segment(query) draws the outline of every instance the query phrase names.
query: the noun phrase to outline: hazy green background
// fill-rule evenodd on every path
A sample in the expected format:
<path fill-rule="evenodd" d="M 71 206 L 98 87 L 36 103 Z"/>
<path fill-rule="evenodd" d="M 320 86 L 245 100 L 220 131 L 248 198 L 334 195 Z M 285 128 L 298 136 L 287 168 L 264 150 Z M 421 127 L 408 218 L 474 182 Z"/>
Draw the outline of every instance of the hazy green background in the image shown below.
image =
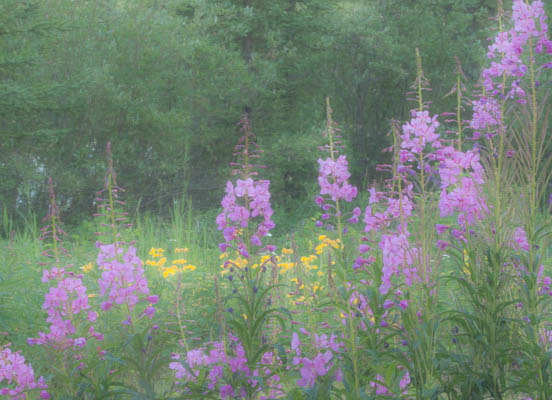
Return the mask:
<path fill-rule="evenodd" d="M 307 216 L 316 185 L 318 149 L 325 120 L 324 98 L 329 95 L 347 146 L 355 184 L 362 188 L 379 178 L 374 165 L 387 160 L 381 150 L 389 144 L 390 119 L 407 119 L 409 107 L 405 97 L 415 77 L 415 47 L 421 50 L 425 73 L 432 86 L 433 113 L 453 110 L 455 97 L 443 98 L 455 82 L 455 55 L 461 59 L 468 85 L 476 83 L 485 60 L 486 38 L 492 35 L 490 17 L 496 14 L 496 0 L 44 0 L 38 1 L 0 0 L 0 209 L 17 224 L 25 214 L 43 215 L 47 202 L 47 176 L 54 178 L 60 208 L 67 223 L 76 223 L 93 213 L 93 193 L 101 187 L 105 171 L 105 143 L 112 140 L 119 183 L 127 189 L 128 208 L 167 216 L 172 205 L 183 196 L 192 199 L 194 209 L 202 212 L 218 207 L 229 171 L 232 149 L 239 136 L 236 124 L 245 109 L 250 108 L 253 128 L 264 151 L 274 205 L 291 219 L 297 212 Z"/>

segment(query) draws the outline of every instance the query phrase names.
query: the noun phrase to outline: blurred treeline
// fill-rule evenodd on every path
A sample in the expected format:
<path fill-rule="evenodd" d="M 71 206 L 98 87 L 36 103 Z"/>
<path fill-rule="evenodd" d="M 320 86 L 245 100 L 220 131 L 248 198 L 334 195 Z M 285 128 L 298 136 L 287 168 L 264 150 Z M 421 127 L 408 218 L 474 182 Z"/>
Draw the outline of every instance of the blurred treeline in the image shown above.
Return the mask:
<path fill-rule="evenodd" d="M 264 151 L 265 177 L 271 180 L 271 191 L 276 207 L 294 209 L 302 202 L 309 201 L 316 185 L 318 149 L 325 120 L 324 97 L 331 97 L 335 120 L 340 124 L 356 184 L 362 188 L 379 178 L 375 165 L 387 161 L 382 149 L 390 145 L 390 120 L 408 118 L 407 93 L 415 77 L 415 47 L 422 53 L 425 74 L 432 86 L 433 112 L 454 111 L 455 96 L 445 97 L 456 81 L 455 55 L 461 60 L 468 86 L 476 83 L 485 60 L 486 39 L 497 24 L 489 19 L 497 13 L 497 0 L 34 0 L 0 0 L 0 206 L 11 219 L 33 212 L 41 216 L 47 205 L 47 176 L 54 178 L 59 204 L 66 221 L 76 223 L 93 212 L 93 192 L 101 188 L 105 170 L 105 144 L 112 141 L 119 183 L 125 188 L 130 210 L 147 210 L 163 216 L 179 198 L 193 198 L 194 208 L 205 210 L 218 207 L 229 172 L 232 148 L 240 135 L 236 125 L 245 109 L 250 111 L 253 129 Z"/>

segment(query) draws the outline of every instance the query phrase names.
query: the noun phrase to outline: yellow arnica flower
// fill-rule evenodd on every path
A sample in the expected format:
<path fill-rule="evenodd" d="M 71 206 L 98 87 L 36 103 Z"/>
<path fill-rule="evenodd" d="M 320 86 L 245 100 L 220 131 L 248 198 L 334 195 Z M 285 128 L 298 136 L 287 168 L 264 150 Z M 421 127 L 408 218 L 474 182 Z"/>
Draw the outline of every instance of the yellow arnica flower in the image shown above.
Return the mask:
<path fill-rule="evenodd" d="M 316 246 L 315 251 L 315 253 L 319 255 L 322 254 L 323 250 L 327 245 L 325 242 Z"/>
<path fill-rule="evenodd" d="M 167 259 L 165 258 L 167 257 L 163 257 L 157 262 L 157 266 L 162 266 L 160 267 L 164 266 L 165 263 Z"/>
<path fill-rule="evenodd" d="M 313 254 L 312 254 L 307 257 L 308 256 L 302 256 L 301 258 L 301 262 L 305 264 L 307 264 L 315 260 L 316 260 L 317 256 Z"/>
<path fill-rule="evenodd" d="M 182 268 L 184 270 L 188 270 L 192 271 L 196 270 L 196 267 L 193 265 L 187 265 Z"/>
<path fill-rule="evenodd" d="M 173 265 L 173 266 L 166 268 L 164 268 L 163 273 L 163 277 L 165 278 L 169 278 L 167 277 L 171 276 L 175 275 L 178 270 L 178 267 L 177 267 Z"/>
<path fill-rule="evenodd" d="M 187 261 L 184 259 L 177 259 L 172 261 L 173 264 L 182 265 L 186 264 Z"/>
<path fill-rule="evenodd" d="M 146 260 L 145 264 L 151 266 L 156 266 L 158 265 L 156 261 L 152 260 Z"/>
<path fill-rule="evenodd" d="M 174 251 L 176 253 L 185 253 L 189 251 L 189 249 L 187 248 L 175 248 Z"/>
<path fill-rule="evenodd" d="M 164 249 L 162 248 L 151 248 L 149 254 L 150 255 L 153 257 L 160 257 L 163 255 Z"/>
<path fill-rule="evenodd" d="M 318 238 L 319 241 L 323 241 L 328 237 L 325 235 L 320 235 Z"/>
<path fill-rule="evenodd" d="M 294 253 L 293 249 L 289 248 L 282 248 L 282 254 L 285 255 L 290 255 Z"/>
<path fill-rule="evenodd" d="M 222 252 L 219 256 L 219 260 L 220 258 L 221 260 L 225 258 L 228 258 L 228 255 L 225 251 L 223 254 Z"/>
<path fill-rule="evenodd" d="M 86 264 L 81 267 L 81 271 L 82 270 L 84 271 L 84 273 L 88 273 L 93 267 L 92 263 L 90 262 Z"/>

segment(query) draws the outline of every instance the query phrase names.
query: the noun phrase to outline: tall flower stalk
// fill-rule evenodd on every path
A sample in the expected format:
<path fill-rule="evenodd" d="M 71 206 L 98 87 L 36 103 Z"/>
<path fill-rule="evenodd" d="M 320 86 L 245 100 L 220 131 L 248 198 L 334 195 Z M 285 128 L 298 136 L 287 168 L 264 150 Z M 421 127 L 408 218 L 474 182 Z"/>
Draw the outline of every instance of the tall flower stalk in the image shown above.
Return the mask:
<path fill-rule="evenodd" d="M 154 306 L 158 301 L 158 296 L 150 294 L 148 284 L 143 267 L 143 263 L 136 253 L 136 247 L 131 243 L 124 242 L 122 238 L 122 230 L 131 226 L 127 221 L 127 213 L 119 209 L 126 203 L 120 199 L 120 193 L 125 192 L 117 183 L 116 175 L 113 165 L 113 159 L 110 142 L 106 144 L 107 164 L 107 170 L 104 181 L 104 187 L 96 193 L 96 200 L 98 211 L 94 216 L 102 219 L 101 226 L 103 230 L 96 235 L 108 238 L 106 243 L 99 241 L 95 242 L 98 252 L 96 263 L 102 272 L 98 282 L 100 289 L 100 296 L 108 295 L 101 305 L 102 310 L 107 311 L 114 306 L 122 306 L 127 315 L 126 320 L 122 322 L 133 330 L 136 320 L 145 316 L 151 319 L 156 311 Z M 139 303 L 146 303 L 146 306 L 138 316 L 134 315 L 135 306 Z"/>
<path fill-rule="evenodd" d="M 256 180 L 259 170 L 265 167 L 257 163 L 262 153 L 252 129 L 249 116 L 246 112 L 238 124 L 242 135 L 234 149 L 235 160 L 231 163 L 233 175 L 239 176 L 234 183 L 229 180 L 226 185 L 226 192 L 221 204 L 223 209 L 216 219 L 218 230 L 223 232 L 224 242 L 219 245 L 222 254 L 232 250 L 242 257 L 243 265 L 227 260 L 224 265 L 233 293 L 231 297 L 233 307 L 228 307 L 228 317 L 217 315 L 224 335 L 222 343 L 225 354 L 224 359 L 229 356 L 226 352 L 237 343 L 235 348 L 244 365 L 243 373 L 247 376 L 254 371 L 258 371 L 259 364 L 274 362 L 276 358 L 266 359 L 266 354 L 271 353 L 273 344 L 268 341 L 267 323 L 271 320 L 280 322 L 283 328 L 284 322 L 279 309 L 273 307 L 270 295 L 275 286 L 267 282 L 267 268 L 275 262 L 271 254 L 277 248 L 273 245 L 264 243 L 274 225 L 272 218 L 273 211 L 270 204 L 269 180 Z M 241 398 L 252 399 L 259 397 L 261 388 L 249 381 L 238 383 L 241 387 L 235 387 L 237 383 L 221 386 L 221 393 L 240 393 Z M 270 373 L 267 377 L 269 382 L 273 379 L 274 373 Z M 227 327 L 232 333 L 226 332 Z M 232 339 L 227 341 L 227 335 Z"/>
<path fill-rule="evenodd" d="M 357 397 L 360 395 L 361 383 L 360 363 L 356 321 L 352 303 L 355 293 L 352 277 L 348 271 L 350 267 L 344 244 L 344 235 L 348 230 L 344 223 L 345 214 L 343 207 L 344 202 L 351 202 L 358 194 L 358 189 L 347 181 L 351 176 L 348 170 L 348 161 L 344 154 L 339 155 L 339 149 L 343 147 L 337 132 L 339 131 L 333 119 L 329 96 L 326 100 L 326 111 L 327 117 L 325 135 L 328 141 L 321 149 L 328 153 L 328 158 L 319 160 L 319 175 L 318 180 L 320 188 L 320 192 L 315 201 L 323 211 L 321 220 L 316 223 L 321 227 L 325 225 L 330 230 L 334 230 L 337 237 L 337 246 L 335 250 L 337 254 L 338 268 L 336 275 L 339 279 L 341 297 L 334 289 L 331 294 L 337 303 L 338 309 L 346 311 L 344 322 L 343 334 L 346 344 L 350 351 L 350 357 L 352 365 L 352 373 L 354 384 L 354 392 Z M 361 210 L 357 207 L 350 213 L 347 222 L 352 223 L 358 223 Z M 331 289 L 334 280 L 330 261 L 328 275 L 328 285 Z"/>
<path fill-rule="evenodd" d="M 69 255 L 63 244 L 62 238 L 65 233 L 62 228 L 59 209 L 56 202 L 53 182 L 50 177 L 48 181 L 49 193 L 49 210 L 44 220 L 46 224 L 41 230 L 42 234 L 41 239 L 47 243 L 47 249 L 42 254 L 53 261 L 40 263 L 48 268 L 43 269 L 42 282 L 49 284 L 49 291 L 45 295 L 43 308 L 47 313 L 46 321 L 50 324 L 48 332 L 39 332 L 38 338 L 28 338 L 29 345 L 39 345 L 45 348 L 52 368 L 55 384 L 63 386 L 66 391 L 70 392 L 73 388 L 71 384 L 76 378 L 79 372 L 86 367 L 85 346 L 90 339 L 103 340 L 103 335 L 95 330 L 93 324 L 96 320 L 98 314 L 92 310 L 88 302 L 87 288 L 82 281 L 82 275 L 76 274 L 71 270 L 72 265 L 63 265 L 63 259 Z"/>

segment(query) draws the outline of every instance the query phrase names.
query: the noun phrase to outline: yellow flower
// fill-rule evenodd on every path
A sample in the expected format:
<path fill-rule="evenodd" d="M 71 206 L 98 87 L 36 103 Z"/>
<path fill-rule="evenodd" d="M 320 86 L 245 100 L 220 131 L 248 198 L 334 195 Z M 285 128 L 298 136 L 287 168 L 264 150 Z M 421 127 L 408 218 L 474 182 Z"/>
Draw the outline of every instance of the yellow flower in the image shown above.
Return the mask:
<path fill-rule="evenodd" d="M 324 272 L 320 270 L 320 271 L 317 272 L 318 277 L 319 276 L 323 276 L 324 274 Z"/>
<path fill-rule="evenodd" d="M 81 269 L 82 269 L 84 273 L 87 273 L 92 270 L 93 266 L 91 262 L 90 262 L 86 264 L 81 267 Z"/>
<path fill-rule="evenodd" d="M 88 293 L 88 298 L 93 298 L 97 296 L 98 295 L 94 293 L 90 293 L 89 295 Z"/>
<path fill-rule="evenodd" d="M 323 250 L 327 245 L 326 243 L 322 243 L 318 245 L 317 245 L 315 249 L 315 253 L 319 255 L 322 254 Z"/>
<path fill-rule="evenodd" d="M 247 320 L 247 315 L 246 314 L 242 314 L 242 317 L 245 319 L 243 320 Z"/>
<path fill-rule="evenodd" d="M 176 265 L 172 265 L 169 267 L 163 268 L 163 273 L 162 273 L 164 278 L 168 278 L 170 276 L 174 276 L 179 270 L 179 269 Z"/>
<path fill-rule="evenodd" d="M 175 259 L 177 260 L 173 260 L 172 263 L 175 264 L 183 265 L 184 264 L 187 262 L 185 259 Z"/>
<path fill-rule="evenodd" d="M 285 263 L 281 263 L 277 264 L 278 266 L 279 267 L 286 270 L 286 271 L 290 269 L 294 266 L 294 263 L 290 262 L 283 262 Z"/>
<path fill-rule="evenodd" d="M 145 264 L 151 266 L 158 266 L 158 263 L 156 261 L 152 260 L 146 260 Z"/>
<path fill-rule="evenodd" d="M 222 252 L 219 256 L 219 260 L 220 258 L 221 260 L 225 258 L 228 258 L 228 255 L 225 251 L 223 254 Z"/>
<path fill-rule="evenodd" d="M 320 235 L 318 238 L 319 241 L 323 241 L 328 237 L 325 235 Z"/>
<path fill-rule="evenodd" d="M 187 248 L 175 248 L 174 251 L 176 253 L 185 253 L 189 251 L 189 249 Z"/>
<path fill-rule="evenodd" d="M 192 271 L 196 270 L 196 267 L 193 265 L 185 265 L 187 266 L 183 267 L 183 270 L 188 270 Z"/>
<path fill-rule="evenodd" d="M 159 266 L 163 267 L 167 259 L 165 258 L 167 257 L 163 257 L 157 262 L 157 266 Z"/>
<path fill-rule="evenodd" d="M 293 249 L 289 248 L 282 248 L 282 254 L 285 255 L 290 255 L 294 253 Z"/>
<path fill-rule="evenodd" d="M 149 254 L 150 255 L 153 257 L 160 257 L 163 255 L 164 249 L 162 248 L 151 248 Z"/>

